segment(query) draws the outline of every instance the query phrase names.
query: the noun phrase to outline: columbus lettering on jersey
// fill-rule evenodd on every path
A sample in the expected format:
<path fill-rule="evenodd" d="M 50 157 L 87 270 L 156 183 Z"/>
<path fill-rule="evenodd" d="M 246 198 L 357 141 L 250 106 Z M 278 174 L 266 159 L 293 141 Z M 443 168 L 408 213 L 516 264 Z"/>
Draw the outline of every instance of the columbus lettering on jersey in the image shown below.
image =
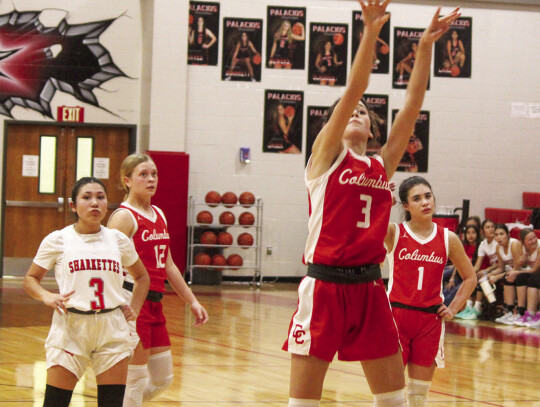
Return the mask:
<path fill-rule="evenodd" d="M 346 184 L 355 185 L 391 191 L 388 181 L 382 179 L 382 176 L 380 176 L 376 179 L 366 177 L 365 173 L 362 173 L 358 176 L 351 176 L 352 170 L 350 169 L 346 169 L 339 175 L 339 181 L 342 185 Z"/>
<path fill-rule="evenodd" d="M 83 271 L 87 270 L 92 271 L 110 271 L 118 274 L 123 272 L 120 263 L 114 260 L 108 259 L 97 259 L 93 258 L 91 259 L 82 259 L 70 261 L 68 264 L 70 272 L 73 273 L 77 271 Z"/>
<path fill-rule="evenodd" d="M 170 240 L 169 234 L 166 231 L 162 233 L 157 233 L 155 229 L 154 229 L 151 234 L 149 230 L 144 230 L 141 235 L 141 239 L 144 241 L 161 240 L 163 239 Z"/>
<path fill-rule="evenodd" d="M 401 260 L 408 260 L 424 262 L 428 262 L 442 264 L 446 264 L 445 260 L 441 256 L 436 256 L 434 252 L 428 255 L 426 254 L 419 254 L 418 248 L 411 253 L 409 253 L 405 247 L 403 249 L 399 251 L 398 258 Z"/>

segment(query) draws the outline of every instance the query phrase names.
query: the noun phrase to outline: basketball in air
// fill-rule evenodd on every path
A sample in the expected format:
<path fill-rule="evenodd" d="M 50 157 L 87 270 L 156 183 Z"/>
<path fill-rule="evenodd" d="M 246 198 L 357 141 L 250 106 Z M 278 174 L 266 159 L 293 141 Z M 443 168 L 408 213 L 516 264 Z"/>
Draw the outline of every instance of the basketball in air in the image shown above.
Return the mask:
<path fill-rule="evenodd" d="M 225 192 L 222 196 L 221 201 L 224 205 L 226 207 L 233 207 L 238 201 L 238 199 L 235 193 L 231 192 Z"/>
<path fill-rule="evenodd" d="M 333 37 L 333 41 L 335 45 L 341 45 L 344 41 L 344 36 L 340 33 L 335 33 Z"/>
<path fill-rule="evenodd" d="M 290 118 L 294 116 L 295 114 L 295 108 L 292 106 L 288 106 L 285 108 L 284 115 Z"/>
<path fill-rule="evenodd" d="M 198 213 L 196 219 L 197 223 L 206 224 L 211 224 L 213 220 L 213 215 L 208 211 L 202 211 Z"/>
<path fill-rule="evenodd" d="M 225 256 L 224 256 L 221 254 L 214 254 L 212 257 L 212 263 L 210 263 L 214 266 L 226 266 L 227 262 Z"/>
<path fill-rule="evenodd" d="M 211 231 L 205 231 L 202 235 L 201 234 L 200 243 L 205 244 L 213 245 L 216 244 L 217 240 L 217 237 L 215 233 Z"/>
<path fill-rule="evenodd" d="M 238 245 L 243 246 L 252 246 L 254 241 L 253 236 L 249 233 L 242 233 L 237 237 L 237 241 Z"/>
<path fill-rule="evenodd" d="M 203 253 L 199 253 L 195 256 L 194 263 L 196 265 L 210 265 L 212 260 L 210 255 L 206 253 L 202 252 Z"/>
<path fill-rule="evenodd" d="M 192 14 L 189 14 L 189 25 L 192 25 L 193 24 L 194 18 Z"/>
<path fill-rule="evenodd" d="M 451 75 L 451 76 L 455 77 L 459 75 L 460 73 L 460 68 L 458 66 L 454 65 L 454 67 L 453 65 L 450 71 Z"/>
<path fill-rule="evenodd" d="M 254 56 L 253 54 L 252 60 L 255 65 L 259 65 L 261 62 L 261 55 L 259 54 L 255 54 Z"/>
<path fill-rule="evenodd" d="M 385 55 L 389 53 L 389 46 L 385 44 L 383 44 L 380 48 L 380 53 Z"/>
<path fill-rule="evenodd" d="M 221 195 L 216 191 L 210 191 L 206 194 L 205 198 L 205 202 L 211 207 L 216 207 L 221 201 Z"/>
<path fill-rule="evenodd" d="M 293 25 L 292 29 L 292 33 L 296 35 L 301 36 L 303 31 L 303 24 L 299 22 L 297 22 Z"/>
<path fill-rule="evenodd" d="M 235 216 L 232 212 L 228 211 L 224 211 L 226 212 L 221 213 L 219 217 L 219 220 L 220 224 L 224 224 L 231 225 L 235 223 Z"/>
<path fill-rule="evenodd" d="M 244 212 L 239 215 L 239 224 L 242 225 L 249 226 L 254 224 L 255 220 L 254 215 L 250 212 Z"/>
<path fill-rule="evenodd" d="M 246 191 L 247 192 L 242 192 L 239 197 L 239 203 L 244 207 L 248 207 L 254 204 L 255 202 L 255 197 L 253 193 Z M 294 108 L 291 107 L 293 110 L 294 112 Z"/>
<path fill-rule="evenodd" d="M 217 237 L 217 243 L 220 245 L 230 245 L 233 243 L 233 239 L 232 235 L 228 232 L 220 232 Z"/>
<path fill-rule="evenodd" d="M 227 265 L 231 267 L 232 270 L 236 270 L 241 266 L 243 265 L 243 260 L 241 256 L 237 254 L 232 254 L 227 257 Z"/>

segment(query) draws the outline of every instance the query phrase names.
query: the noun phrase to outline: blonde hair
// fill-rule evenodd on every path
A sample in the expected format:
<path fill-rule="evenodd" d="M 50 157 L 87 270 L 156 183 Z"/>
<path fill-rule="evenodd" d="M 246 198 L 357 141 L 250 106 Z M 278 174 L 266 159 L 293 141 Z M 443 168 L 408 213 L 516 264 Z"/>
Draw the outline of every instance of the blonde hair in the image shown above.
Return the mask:
<path fill-rule="evenodd" d="M 139 164 L 150 161 L 153 162 L 152 158 L 145 154 L 140 153 L 136 153 L 130 155 L 125 158 L 121 165 L 120 172 L 120 182 L 121 188 L 125 194 L 124 200 L 129 196 L 129 189 L 125 182 L 124 178 L 126 177 L 130 178 L 134 170 Z"/>

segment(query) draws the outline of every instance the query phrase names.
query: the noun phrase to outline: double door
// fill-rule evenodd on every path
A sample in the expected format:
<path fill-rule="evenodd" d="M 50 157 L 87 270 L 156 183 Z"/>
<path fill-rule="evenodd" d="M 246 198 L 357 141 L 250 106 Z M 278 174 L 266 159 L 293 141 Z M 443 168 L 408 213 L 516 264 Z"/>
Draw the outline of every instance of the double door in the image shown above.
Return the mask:
<path fill-rule="evenodd" d="M 77 179 L 84 176 L 96 176 L 106 185 L 110 212 L 123 201 L 123 193 L 118 186 L 120 166 L 124 158 L 134 150 L 134 127 L 68 126 L 7 123 L 6 128 L 4 154 L 4 171 L 2 239 L 3 258 L 2 267 L 2 275 L 24 275 L 32 261 L 43 238 L 52 231 L 60 229 L 76 220 L 69 206 L 71 190 Z"/>

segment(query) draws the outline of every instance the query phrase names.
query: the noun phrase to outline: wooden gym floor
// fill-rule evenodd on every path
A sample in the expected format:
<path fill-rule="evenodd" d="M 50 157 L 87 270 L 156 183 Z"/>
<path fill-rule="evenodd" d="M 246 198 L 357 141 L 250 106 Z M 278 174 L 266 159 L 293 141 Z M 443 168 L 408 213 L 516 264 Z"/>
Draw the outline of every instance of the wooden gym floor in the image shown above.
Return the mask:
<path fill-rule="evenodd" d="M 192 286 L 193 290 L 210 314 L 210 321 L 203 327 L 192 327 L 193 318 L 182 302 L 170 291 L 163 300 L 171 336 L 175 378 L 172 386 L 154 401 L 144 404 L 153 407 L 179 406 L 188 407 L 211 407 L 286 406 L 288 401 L 289 355 L 281 350 L 291 316 L 296 306 L 296 284 L 265 283 L 259 288 L 243 284 L 224 283 L 219 286 Z M 446 347 L 446 368 L 437 371 L 429 395 L 429 406 L 488 407 L 540 407 L 540 331 L 477 321 L 447 322 Z M 28 297 L 21 289 L 21 279 L 0 279 L 0 406 L 30 407 L 42 405 L 46 373 L 43 344 L 49 328 L 52 310 Z M 332 407 L 372 406 L 372 398 L 359 363 L 336 362 L 331 364 L 326 380 L 321 406 Z M 75 389 L 71 406 L 97 407 L 95 379 L 90 369 Z M 45 284 L 49 287 L 56 287 L 50 279 Z"/>

